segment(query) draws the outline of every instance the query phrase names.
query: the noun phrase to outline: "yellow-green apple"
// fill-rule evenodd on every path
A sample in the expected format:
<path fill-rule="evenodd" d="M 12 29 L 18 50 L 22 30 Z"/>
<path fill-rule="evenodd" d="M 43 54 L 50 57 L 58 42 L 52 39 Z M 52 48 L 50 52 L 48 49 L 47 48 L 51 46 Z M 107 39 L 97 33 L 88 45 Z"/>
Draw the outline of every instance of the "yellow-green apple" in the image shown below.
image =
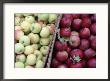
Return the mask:
<path fill-rule="evenodd" d="M 47 13 L 41 13 L 43 14 L 38 14 L 38 20 L 39 20 L 47 22 L 49 17 L 49 14 Z"/>
<path fill-rule="evenodd" d="M 21 27 L 22 29 L 25 33 L 29 33 L 30 31 L 31 26 L 32 28 L 32 24 L 28 23 L 30 22 L 24 21 L 21 23 Z"/>
<path fill-rule="evenodd" d="M 30 27 L 31 32 L 35 33 L 39 33 L 40 32 L 42 27 L 41 26 L 39 23 L 33 23 L 31 29 Z"/>
<path fill-rule="evenodd" d="M 49 14 L 49 20 L 48 18 L 49 23 L 55 23 L 55 22 L 57 18 L 57 14 Z"/>
<path fill-rule="evenodd" d="M 33 23 L 35 22 L 35 18 L 32 16 L 27 16 L 25 17 L 25 21 L 26 21 L 32 24 Z"/>
<path fill-rule="evenodd" d="M 24 51 L 24 45 L 20 43 L 16 43 L 15 46 L 15 53 L 18 54 L 22 54 Z"/>
<path fill-rule="evenodd" d="M 40 40 L 40 44 L 43 45 L 49 45 L 50 39 L 48 38 L 41 38 Z"/>
<path fill-rule="evenodd" d="M 24 63 L 26 60 L 26 56 L 23 54 L 19 54 L 21 55 L 16 55 L 16 62 L 19 62 L 17 61 L 22 62 Z"/>
<path fill-rule="evenodd" d="M 27 36 L 30 38 L 30 42 L 33 44 L 35 44 L 39 42 L 39 38 L 40 39 L 38 34 L 31 33 Z"/>
<path fill-rule="evenodd" d="M 21 26 L 15 26 L 15 30 L 22 30 Z"/>
<path fill-rule="evenodd" d="M 49 50 L 49 46 L 42 46 L 40 49 L 41 52 L 44 56 L 47 55 Z"/>
<path fill-rule="evenodd" d="M 29 45 L 30 46 L 26 46 L 25 49 L 24 54 L 27 55 L 35 53 L 34 52 L 34 51 L 33 47 Z"/>
<path fill-rule="evenodd" d="M 35 67 L 36 68 L 43 68 L 44 66 L 44 65 L 43 61 L 39 60 L 37 60 Z"/>
<path fill-rule="evenodd" d="M 50 35 L 50 31 L 48 27 L 43 27 L 40 33 L 40 36 L 44 38 L 48 37 Z"/>
<path fill-rule="evenodd" d="M 21 23 L 20 24 L 21 20 L 20 17 L 15 17 L 15 26 L 19 26 Z"/>
<path fill-rule="evenodd" d="M 15 40 L 19 40 L 20 38 L 20 37 L 24 36 L 24 32 L 21 30 L 15 30 Z"/>
<path fill-rule="evenodd" d="M 15 62 L 15 68 L 24 68 L 24 63 L 20 62 Z"/>
<path fill-rule="evenodd" d="M 35 51 L 36 50 L 38 49 L 38 45 L 37 44 L 33 44 L 31 45 Z"/>
<path fill-rule="evenodd" d="M 17 13 L 16 12 L 15 17 L 23 17 L 23 14 L 21 13 Z"/>
<path fill-rule="evenodd" d="M 31 54 L 27 56 L 26 62 L 28 65 L 32 65 L 36 64 L 36 55 L 32 54 Z"/>
<path fill-rule="evenodd" d="M 25 36 L 20 37 L 19 42 L 20 43 L 24 45 L 25 46 L 31 45 L 30 44 L 30 38 L 28 36 L 24 35 Z"/>
<path fill-rule="evenodd" d="M 24 67 L 26 68 L 33 68 L 33 66 L 31 66 L 27 65 L 27 66 Z"/>

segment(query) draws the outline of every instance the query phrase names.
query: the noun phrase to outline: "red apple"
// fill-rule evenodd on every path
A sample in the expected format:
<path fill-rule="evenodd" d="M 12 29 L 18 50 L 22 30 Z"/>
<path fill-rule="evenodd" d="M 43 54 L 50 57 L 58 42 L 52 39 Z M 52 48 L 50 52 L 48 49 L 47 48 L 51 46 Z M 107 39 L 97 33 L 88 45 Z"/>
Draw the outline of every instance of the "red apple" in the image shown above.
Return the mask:
<path fill-rule="evenodd" d="M 89 68 L 96 68 L 96 58 L 92 58 L 88 60 L 87 64 Z"/>
<path fill-rule="evenodd" d="M 89 16 L 89 14 L 81 14 L 81 18 L 88 18 Z"/>
<path fill-rule="evenodd" d="M 71 36 L 79 36 L 79 33 L 76 31 L 72 31 L 71 34 Z"/>
<path fill-rule="evenodd" d="M 82 21 L 82 27 L 85 28 L 85 27 L 89 28 L 91 24 L 91 19 L 89 18 L 83 18 Z"/>
<path fill-rule="evenodd" d="M 89 48 L 90 45 L 89 40 L 85 39 L 81 39 L 81 42 L 79 47 L 81 50 L 85 50 Z"/>
<path fill-rule="evenodd" d="M 80 44 L 80 40 L 79 36 L 70 36 L 69 44 L 74 48 L 78 47 Z"/>
<path fill-rule="evenodd" d="M 58 67 L 61 63 L 54 58 L 52 61 L 52 67 L 54 68 Z"/>
<path fill-rule="evenodd" d="M 57 51 L 56 58 L 57 60 L 61 62 L 62 62 L 66 61 L 68 57 L 68 53 L 65 51 L 59 51 L 58 53 Z"/>
<path fill-rule="evenodd" d="M 96 23 L 93 23 L 90 27 L 91 32 L 92 34 L 96 35 Z"/>
<path fill-rule="evenodd" d="M 59 51 L 65 50 L 63 48 L 63 46 L 62 42 L 58 41 L 55 41 L 55 49 Z"/>
<path fill-rule="evenodd" d="M 71 29 L 69 28 L 61 28 L 60 31 L 60 36 L 65 37 L 70 37 L 71 33 Z"/>
<path fill-rule="evenodd" d="M 67 17 L 63 18 L 60 20 L 60 27 L 66 28 L 71 26 L 71 19 L 69 18 L 65 18 Z"/>
<path fill-rule="evenodd" d="M 58 68 L 68 68 L 66 64 L 62 64 L 57 67 Z"/>
<path fill-rule="evenodd" d="M 81 28 L 82 20 L 80 19 L 74 19 L 72 22 L 72 26 L 71 26 L 73 30 L 79 30 Z"/>
<path fill-rule="evenodd" d="M 81 38 L 88 38 L 90 36 L 90 32 L 89 28 L 83 28 L 81 29 L 79 34 Z"/>
<path fill-rule="evenodd" d="M 83 51 L 79 49 L 73 49 L 70 53 L 71 57 L 76 61 L 79 62 L 84 56 Z"/>
<path fill-rule="evenodd" d="M 95 37 L 92 41 L 91 39 L 91 46 L 95 51 L 96 49 L 96 39 Z"/>
<path fill-rule="evenodd" d="M 94 57 L 96 54 L 96 52 L 91 48 L 90 48 L 84 51 L 84 53 L 85 57 L 89 59 L 90 58 Z"/>
<path fill-rule="evenodd" d="M 72 14 L 73 19 L 80 18 L 80 14 Z"/>
<path fill-rule="evenodd" d="M 83 67 L 83 62 L 78 62 L 74 64 L 72 64 L 71 63 L 70 68 L 83 68 L 84 66 Z"/>

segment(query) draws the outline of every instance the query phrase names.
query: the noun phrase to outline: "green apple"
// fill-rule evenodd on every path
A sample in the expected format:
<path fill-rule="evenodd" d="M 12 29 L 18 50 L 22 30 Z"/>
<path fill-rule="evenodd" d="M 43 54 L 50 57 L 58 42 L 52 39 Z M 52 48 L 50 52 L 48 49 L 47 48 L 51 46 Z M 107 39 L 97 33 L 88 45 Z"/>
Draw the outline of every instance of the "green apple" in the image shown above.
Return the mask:
<path fill-rule="evenodd" d="M 21 20 L 20 17 L 15 17 L 15 24 L 16 26 L 20 26 L 21 22 L 20 24 Z"/>
<path fill-rule="evenodd" d="M 49 46 L 42 46 L 40 49 L 41 52 L 44 56 L 47 55 L 49 50 Z"/>
<path fill-rule="evenodd" d="M 44 38 L 48 37 L 50 35 L 50 31 L 48 27 L 43 27 L 40 33 L 40 36 Z"/>
<path fill-rule="evenodd" d="M 15 40 L 19 40 L 20 38 L 20 37 L 24 36 L 24 32 L 21 30 L 15 30 Z"/>
<path fill-rule="evenodd" d="M 28 65 L 32 65 L 36 64 L 36 55 L 32 54 L 31 54 L 27 56 L 26 62 Z"/>
<path fill-rule="evenodd" d="M 30 38 L 30 42 L 33 44 L 35 44 L 39 42 L 39 38 L 40 39 L 38 34 L 31 33 L 27 36 Z"/>
<path fill-rule="evenodd" d="M 42 27 L 41 26 L 39 23 L 33 23 L 31 28 L 29 29 L 34 33 L 39 33 L 40 32 Z"/>
<path fill-rule="evenodd" d="M 36 68 L 43 68 L 44 66 L 44 65 L 43 61 L 39 60 L 37 60 L 35 67 Z"/>
<path fill-rule="evenodd" d="M 32 46 L 26 46 L 25 49 L 24 54 L 27 55 L 35 53 L 34 52 L 34 50 Z"/>
<path fill-rule="evenodd" d="M 18 17 L 23 17 L 23 14 L 21 13 L 16 13 L 15 16 Z"/>
<path fill-rule="evenodd" d="M 33 68 L 33 66 L 31 66 L 27 65 L 27 66 L 24 67 L 26 68 Z"/>
<path fill-rule="evenodd" d="M 49 23 L 55 23 L 55 22 L 57 18 L 57 14 L 49 14 L 49 20 L 48 18 Z"/>
<path fill-rule="evenodd" d="M 50 41 L 50 39 L 48 38 L 41 38 L 40 40 L 40 44 L 43 45 L 49 45 Z"/>
<path fill-rule="evenodd" d="M 22 54 L 24 52 L 24 48 L 23 44 L 19 43 L 16 43 L 15 46 L 15 53 L 18 54 Z"/>
<path fill-rule="evenodd" d="M 30 28 L 33 26 L 29 23 L 30 22 L 24 21 L 21 23 L 21 27 L 22 29 L 25 33 L 29 33 L 30 32 Z"/>
<path fill-rule="evenodd" d="M 26 56 L 23 54 L 19 55 L 17 55 L 16 58 L 16 62 L 19 62 L 17 61 L 22 62 L 24 63 L 26 60 Z"/>
<path fill-rule="evenodd" d="M 20 62 L 16 62 L 15 64 L 15 68 L 24 68 L 24 63 Z"/>
<path fill-rule="evenodd" d="M 26 21 L 32 24 L 33 23 L 35 22 L 35 18 L 32 16 L 27 16 L 25 17 L 25 21 Z"/>
<path fill-rule="evenodd" d="M 35 51 L 36 50 L 38 49 L 38 45 L 37 44 L 33 44 L 31 45 Z"/>
<path fill-rule="evenodd" d="M 46 23 L 49 17 L 49 14 L 47 13 L 41 13 L 43 14 L 38 14 L 38 20 L 45 21 Z"/>
<path fill-rule="evenodd" d="M 30 44 L 30 38 L 28 36 L 24 35 L 25 36 L 20 37 L 19 42 L 20 43 L 24 45 L 25 46 L 31 45 Z"/>

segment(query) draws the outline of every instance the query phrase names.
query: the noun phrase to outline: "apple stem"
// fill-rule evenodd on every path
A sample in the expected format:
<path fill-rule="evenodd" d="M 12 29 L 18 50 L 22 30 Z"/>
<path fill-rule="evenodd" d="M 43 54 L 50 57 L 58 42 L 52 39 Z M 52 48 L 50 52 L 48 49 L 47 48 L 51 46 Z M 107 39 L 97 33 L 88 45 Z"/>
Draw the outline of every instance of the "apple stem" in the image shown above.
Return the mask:
<path fill-rule="evenodd" d="M 77 62 L 79 62 L 81 60 L 79 56 L 74 56 L 73 59 Z"/>

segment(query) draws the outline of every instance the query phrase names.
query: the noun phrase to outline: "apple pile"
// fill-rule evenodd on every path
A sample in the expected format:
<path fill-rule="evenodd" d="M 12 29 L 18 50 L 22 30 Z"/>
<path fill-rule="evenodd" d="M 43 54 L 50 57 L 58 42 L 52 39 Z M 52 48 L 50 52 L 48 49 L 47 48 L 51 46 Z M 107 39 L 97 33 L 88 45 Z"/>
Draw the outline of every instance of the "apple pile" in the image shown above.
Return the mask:
<path fill-rule="evenodd" d="M 43 13 L 41 14 L 23 13 L 25 14 L 21 13 L 16 13 L 15 16 L 15 24 L 14 22 L 15 26 L 15 68 L 43 68 L 45 65 L 46 60 L 49 53 L 51 42 L 54 36 L 55 30 L 56 30 L 55 25 L 56 19 L 57 21 L 58 14 L 47 14 Z"/>
<path fill-rule="evenodd" d="M 96 15 L 94 14 L 63 14 L 59 24 L 58 32 L 55 42 L 52 55 L 51 68 L 96 68 Z"/>

